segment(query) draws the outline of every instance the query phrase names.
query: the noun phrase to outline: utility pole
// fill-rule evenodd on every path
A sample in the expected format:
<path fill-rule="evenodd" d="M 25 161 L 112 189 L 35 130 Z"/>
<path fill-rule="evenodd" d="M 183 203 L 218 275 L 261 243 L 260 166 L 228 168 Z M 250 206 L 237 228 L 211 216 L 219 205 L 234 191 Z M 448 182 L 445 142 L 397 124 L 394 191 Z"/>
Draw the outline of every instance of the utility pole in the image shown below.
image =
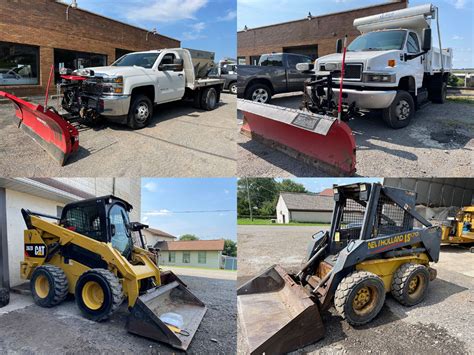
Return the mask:
<path fill-rule="evenodd" d="M 251 221 L 253 221 L 253 218 L 251 204 L 249 188 L 248 182 L 248 178 L 247 177 L 245 178 L 246 182 L 247 194 L 248 202 L 250 217 Z"/>

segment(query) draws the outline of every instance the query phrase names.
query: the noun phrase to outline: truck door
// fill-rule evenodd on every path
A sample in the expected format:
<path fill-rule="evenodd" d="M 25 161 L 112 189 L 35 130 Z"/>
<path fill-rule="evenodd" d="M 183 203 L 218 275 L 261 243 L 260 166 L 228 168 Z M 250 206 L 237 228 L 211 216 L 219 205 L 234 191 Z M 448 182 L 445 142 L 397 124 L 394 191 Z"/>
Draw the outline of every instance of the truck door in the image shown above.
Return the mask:
<path fill-rule="evenodd" d="M 420 88 L 422 85 L 424 74 L 424 56 L 421 56 L 414 59 L 406 61 L 406 64 L 412 69 L 408 71 L 410 71 L 414 74 L 416 82 L 416 87 Z M 416 54 L 421 52 L 421 48 L 418 36 L 415 32 L 410 31 L 408 34 L 406 46 L 406 50 L 408 54 Z"/>
<path fill-rule="evenodd" d="M 296 69 L 296 65 L 299 63 L 310 63 L 313 61 L 308 57 L 304 57 L 304 56 L 288 54 L 287 57 L 287 75 L 288 87 L 289 91 L 302 91 L 304 82 L 309 76 L 306 74 L 301 72 Z"/>
<path fill-rule="evenodd" d="M 184 69 L 181 71 L 164 70 L 162 66 L 165 64 L 172 64 L 177 57 L 176 53 L 170 52 L 166 52 L 162 57 L 158 64 L 157 81 L 157 103 L 162 103 L 180 100 L 184 96 L 185 88 L 185 78 Z"/>

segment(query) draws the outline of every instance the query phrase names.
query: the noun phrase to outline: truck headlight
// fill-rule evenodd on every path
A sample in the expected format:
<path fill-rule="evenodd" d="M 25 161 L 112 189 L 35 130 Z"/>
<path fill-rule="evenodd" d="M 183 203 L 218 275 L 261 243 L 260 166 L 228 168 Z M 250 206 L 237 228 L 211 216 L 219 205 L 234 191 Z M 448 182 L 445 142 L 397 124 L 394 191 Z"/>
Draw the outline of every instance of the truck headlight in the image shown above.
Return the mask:
<path fill-rule="evenodd" d="M 396 76 L 395 74 L 387 73 L 365 73 L 364 76 L 364 82 L 368 82 L 387 83 L 395 83 L 396 81 Z"/>
<path fill-rule="evenodd" d="M 115 77 L 104 77 L 102 81 L 103 82 L 102 86 L 103 90 L 102 90 L 104 94 L 114 95 L 115 94 L 123 94 L 124 90 L 124 83 L 123 76 L 119 76 Z"/>

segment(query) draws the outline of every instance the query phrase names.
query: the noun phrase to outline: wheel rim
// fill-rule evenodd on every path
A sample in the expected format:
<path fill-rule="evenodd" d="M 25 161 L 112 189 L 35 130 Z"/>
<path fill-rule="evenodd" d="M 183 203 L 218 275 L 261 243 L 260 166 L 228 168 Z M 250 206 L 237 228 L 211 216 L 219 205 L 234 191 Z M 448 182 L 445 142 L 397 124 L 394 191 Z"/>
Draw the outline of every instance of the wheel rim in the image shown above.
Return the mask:
<path fill-rule="evenodd" d="M 409 118 L 411 111 L 410 104 L 405 100 L 400 100 L 396 106 L 396 114 L 399 120 L 405 120 Z"/>
<path fill-rule="evenodd" d="M 48 278 L 44 275 L 41 275 L 36 278 L 35 283 L 35 291 L 39 298 L 46 298 L 48 295 L 50 290 Z"/>
<path fill-rule="evenodd" d="M 364 286 L 358 290 L 356 294 L 352 303 L 353 308 L 355 313 L 360 316 L 364 316 L 368 314 L 374 310 L 376 303 L 378 293 L 376 288 L 372 286 Z"/>
<path fill-rule="evenodd" d="M 232 84 L 230 89 L 231 93 L 236 94 L 237 92 L 237 86 L 234 84 Z"/>
<path fill-rule="evenodd" d="M 217 99 L 216 98 L 216 93 L 213 91 L 212 90 L 209 94 L 209 107 L 214 107 L 216 104 Z"/>
<path fill-rule="evenodd" d="M 264 103 L 267 102 L 269 96 L 268 93 L 265 89 L 261 88 L 260 88 L 256 90 L 255 90 L 252 95 L 252 100 L 258 102 Z"/>
<path fill-rule="evenodd" d="M 416 299 L 421 296 L 422 293 L 424 289 L 425 284 L 425 280 L 419 273 L 418 275 L 414 275 L 409 281 L 408 286 L 408 294 L 411 298 Z"/>
<path fill-rule="evenodd" d="M 97 310 L 103 305 L 104 301 L 104 293 L 102 288 L 97 282 L 93 281 L 88 281 L 84 286 L 82 292 L 82 298 L 85 304 L 89 309 L 93 310 Z"/>
<path fill-rule="evenodd" d="M 145 102 L 141 102 L 137 107 L 135 111 L 135 117 L 137 121 L 142 123 L 146 121 L 148 118 L 150 113 L 148 105 Z"/>

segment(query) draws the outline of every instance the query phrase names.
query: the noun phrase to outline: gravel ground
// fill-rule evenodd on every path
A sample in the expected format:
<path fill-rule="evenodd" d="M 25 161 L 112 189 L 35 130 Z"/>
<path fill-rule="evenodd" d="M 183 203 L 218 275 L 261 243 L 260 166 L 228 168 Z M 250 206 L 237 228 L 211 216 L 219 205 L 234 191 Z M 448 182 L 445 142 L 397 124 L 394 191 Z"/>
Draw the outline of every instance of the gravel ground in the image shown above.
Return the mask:
<path fill-rule="evenodd" d="M 322 314 L 326 330 L 326 337 L 318 342 L 293 353 L 298 354 L 334 354 L 357 353 L 412 354 L 457 354 L 474 353 L 474 340 L 471 329 L 474 316 L 474 255 L 467 250 L 452 246 L 442 246 L 440 261 L 434 266 L 438 272 L 438 277 L 430 285 L 426 298 L 422 303 L 410 308 L 402 306 L 389 295 L 381 312 L 371 323 L 360 327 L 352 327 L 340 318 L 333 308 Z M 251 226 L 238 226 L 239 248 L 239 262 L 238 281 L 239 285 L 273 264 L 280 264 L 289 271 L 295 271 L 303 259 L 310 236 L 321 227 Z M 245 354 L 246 345 L 239 328 L 238 341 L 238 353 Z"/>
<path fill-rule="evenodd" d="M 165 345 L 130 334 L 126 331 L 125 327 L 128 311 L 125 304 L 113 315 L 109 321 L 98 323 L 87 320 L 80 315 L 74 301 L 69 300 L 58 306 L 51 309 L 42 308 L 32 304 L 31 296 L 12 294 L 12 301 L 10 305 L 0 310 L 0 353 L 12 353 L 36 354 L 111 353 L 172 354 L 183 353 Z M 191 291 L 207 305 L 208 310 L 188 350 L 188 354 L 231 354 L 236 352 L 236 314 L 235 281 L 223 279 L 179 275 Z"/>
<path fill-rule="evenodd" d="M 447 102 L 443 105 L 430 104 L 419 111 L 409 126 L 400 130 L 394 130 L 386 126 L 381 117 L 381 112 L 371 112 L 362 117 L 351 120 L 349 124 L 355 136 L 357 148 L 357 175 L 365 176 L 401 177 L 406 176 L 465 177 L 473 174 L 474 126 L 474 105 L 462 103 Z M 266 176 L 270 177 L 311 176 L 326 176 L 327 174 L 304 164 L 279 152 L 274 151 L 239 134 L 237 154 L 238 158 L 237 168 L 238 176 Z M 301 94 L 278 95 L 271 103 L 275 105 L 296 108 L 301 104 Z M 242 115 L 238 113 L 240 124 Z"/>
<path fill-rule="evenodd" d="M 80 150 L 71 158 L 66 166 L 61 167 L 45 152 L 21 130 L 17 128 L 12 105 L 0 105 L 0 168 L 3 176 L 85 176 L 89 177 L 106 176 L 153 176 L 172 177 L 235 176 L 236 168 L 235 126 L 236 106 L 235 95 L 223 94 L 220 107 L 213 111 L 196 110 L 190 103 L 174 103 L 156 106 L 155 114 L 149 126 L 143 129 L 134 131 L 124 126 L 108 123 L 92 128 L 80 126 Z"/>

